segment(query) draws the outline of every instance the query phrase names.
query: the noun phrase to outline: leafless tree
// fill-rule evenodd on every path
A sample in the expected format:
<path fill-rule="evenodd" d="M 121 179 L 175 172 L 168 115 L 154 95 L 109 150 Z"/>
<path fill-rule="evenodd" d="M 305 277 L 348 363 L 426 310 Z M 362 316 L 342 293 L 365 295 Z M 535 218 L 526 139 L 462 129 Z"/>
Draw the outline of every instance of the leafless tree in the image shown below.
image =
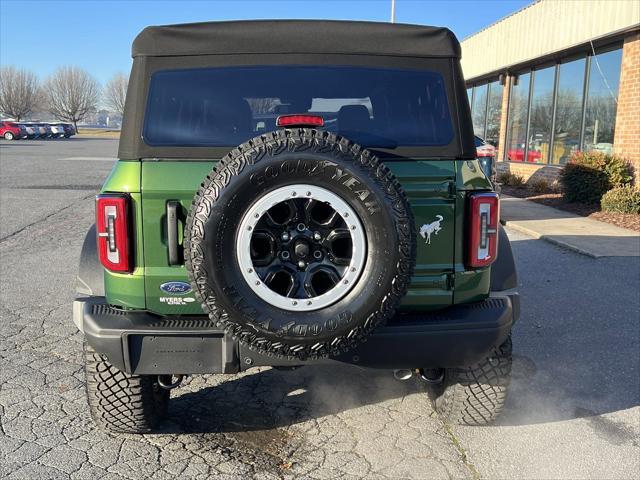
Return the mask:
<path fill-rule="evenodd" d="M 11 66 L 5 66 L 0 69 L 0 112 L 19 121 L 23 119 L 36 109 L 40 99 L 40 92 L 39 81 L 35 74 L 27 70 L 18 68 Z"/>
<path fill-rule="evenodd" d="M 103 98 L 106 107 L 112 111 L 122 116 L 124 112 L 125 99 L 128 85 L 128 79 L 123 73 L 117 73 L 109 80 L 104 89 Z"/>
<path fill-rule="evenodd" d="M 270 112 L 276 106 L 280 104 L 280 100 L 273 98 L 248 98 L 247 101 L 251 109 L 254 114 L 264 114 Z"/>
<path fill-rule="evenodd" d="M 47 107 L 51 114 L 59 119 L 72 122 L 77 132 L 77 122 L 85 118 L 87 114 L 96 110 L 100 93 L 100 87 L 97 81 L 87 72 L 77 67 L 71 66 L 66 66 L 58 69 L 45 83 L 44 92 Z"/>

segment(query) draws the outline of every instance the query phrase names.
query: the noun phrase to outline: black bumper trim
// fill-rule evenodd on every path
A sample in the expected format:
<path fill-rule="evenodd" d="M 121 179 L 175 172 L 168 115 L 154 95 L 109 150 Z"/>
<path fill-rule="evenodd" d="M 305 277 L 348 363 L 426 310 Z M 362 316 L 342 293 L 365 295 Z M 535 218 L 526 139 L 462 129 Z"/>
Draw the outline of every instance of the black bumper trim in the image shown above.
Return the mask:
<path fill-rule="evenodd" d="M 491 349 L 505 341 L 519 315 L 519 296 L 515 292 L 502 296 L 495 294 L 481 302 L 456 306 L 432 313 L 400 313 L 385 326 L 379 328 L 360 346 L 338 357 L 308 362 L 275 358 L 259 354 L 236 342 L 221 329 L 212 326 L 207 317 L 164 317 L 141 311 L 124 311 L 109 307 L 103 297 L 77 298 L 74 303 L 74 322 L 84 332 L 87 342 L 99 352 L 105 355 L 114 366 L 129 373 L 150 374 L 233 373 L 255 366 L 295 366 L 310 363 L 350 363 L 373 368 L 390 369 L 428 367 L 454 367 L 471 365 L 485 358 Z"/>

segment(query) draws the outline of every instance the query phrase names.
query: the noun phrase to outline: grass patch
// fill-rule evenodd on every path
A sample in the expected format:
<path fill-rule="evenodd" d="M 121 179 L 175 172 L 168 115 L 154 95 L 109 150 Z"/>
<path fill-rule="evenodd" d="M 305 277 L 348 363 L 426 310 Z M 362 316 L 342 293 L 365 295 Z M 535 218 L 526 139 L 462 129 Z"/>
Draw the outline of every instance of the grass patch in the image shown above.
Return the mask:
<path fill-rule="evenodd" d="M 105 129 L 87 129 L 79 128 L 77 134 L 77 135 L 81 136 L 85 136 L 107 138 L 120 138 L 120 131 L 117 131 Z"/>

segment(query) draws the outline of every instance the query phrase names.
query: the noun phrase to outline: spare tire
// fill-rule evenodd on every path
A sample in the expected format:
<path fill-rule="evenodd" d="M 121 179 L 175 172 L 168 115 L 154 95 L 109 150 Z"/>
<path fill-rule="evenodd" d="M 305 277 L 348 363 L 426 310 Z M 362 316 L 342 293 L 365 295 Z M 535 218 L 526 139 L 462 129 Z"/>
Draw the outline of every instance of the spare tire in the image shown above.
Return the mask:
<path fill-rule="evenodd" d="M 324 131 L 301 128 L 274 132 L 254 138 L 231 151 L 205 179 L 195 196 L 187 221 L 185 235 L 185 261 L 191 284 L 204 310 L 217 325 L 252 349 L 268 355 L 301 360 L 340 354 L 362 342 L 373 329 L 393 316 L 409 285 L 415 262 L 416 233 L 411 210 L 401 186 L 386 166 L 368 151 L 344 138 Z"/>

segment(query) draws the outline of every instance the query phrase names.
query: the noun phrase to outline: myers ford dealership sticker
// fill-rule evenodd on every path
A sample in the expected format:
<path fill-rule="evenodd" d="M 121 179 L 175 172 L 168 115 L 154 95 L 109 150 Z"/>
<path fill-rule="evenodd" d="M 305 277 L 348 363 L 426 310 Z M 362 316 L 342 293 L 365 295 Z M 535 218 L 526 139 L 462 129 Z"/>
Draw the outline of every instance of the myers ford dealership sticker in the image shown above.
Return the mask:
<path fill-rule="evenodd" d="M 180 281 L 172 281 L 161 284 L 159 288 L 165 293 L 171 295 L 184 295 L 190 293 L 192 289 L 189 283 Z"/>
<path fill-rule="evenodd" d="M 192 291 L 190 284 L 182 281 L 171 281 L 161 284 L 159 288 L 166 294 L 170 295 L 172 296 L 167 296 L 159 297 L 159 301 L 168 305 L 183 306 L 195 302 L 195 298 L 191 297 L 182 297 Z"/>
<path fill-rule="evenodd" d="M 184 306 L 191 303 L 195 302 L 195 298 L 191 297 L 159 297 L 159 301 L 168 305 L 179 306 Z"/>

